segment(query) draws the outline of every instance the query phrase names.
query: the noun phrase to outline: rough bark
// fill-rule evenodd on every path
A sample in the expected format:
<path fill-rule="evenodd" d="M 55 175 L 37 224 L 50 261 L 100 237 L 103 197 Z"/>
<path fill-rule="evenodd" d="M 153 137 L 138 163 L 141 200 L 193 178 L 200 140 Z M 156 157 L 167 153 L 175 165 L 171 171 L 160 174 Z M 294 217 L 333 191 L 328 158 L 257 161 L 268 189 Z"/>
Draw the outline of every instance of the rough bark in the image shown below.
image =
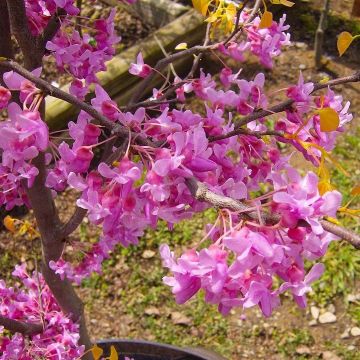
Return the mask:
<path fill-rule="evenodd" d="M 0 13 L 1 17 L 0 26 L 0 57 L 4 57 L 8 59 L 13 59 L 13 50 L 11 40 L 10 22 L 8 12 L 7 3 L 4 1 L 0 1 Z M 0 69 L 0 85 L 3 84 L 3 74 L 5 71 L 4 69 Z"/>

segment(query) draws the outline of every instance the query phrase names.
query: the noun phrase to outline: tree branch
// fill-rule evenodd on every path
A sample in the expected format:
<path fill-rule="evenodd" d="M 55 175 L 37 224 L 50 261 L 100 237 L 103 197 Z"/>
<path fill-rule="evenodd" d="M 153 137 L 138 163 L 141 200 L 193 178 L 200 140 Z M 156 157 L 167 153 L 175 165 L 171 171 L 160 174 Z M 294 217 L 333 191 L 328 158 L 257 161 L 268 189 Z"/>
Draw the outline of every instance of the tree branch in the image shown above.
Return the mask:
<path fill-rule="evenodd" d="M 82 222 L 87 213 L 87 210 L 79 207 L 76 207 L 76 208 L 73 214 L 67 223 L 63 225 L 62 229 L 61 230 L 62 237 L 65 238 L 74 232 Z"/>
<path fill-rule="evenodd" d="M 11 70 L 13 70 L 36 85 L 39 89 L 43 91 L 45 95 L 49 95 L 65 101 L 73 105 L 91 115 L 94 119 L 98 120 L 100 124 L 111 130 L 113 135 L 124 136 L 129 136 L 129 130 L 125 127 L 111 121 L 106 117 L 100 113 L 89 104 L 62 90 L 53 86 L 46 81 L 35 76 L 15 61 L 10 60 L 8 61 L 0 61 L 0 68 L 5 68 Z M 134 141 L 141 145 L 156 147 L 157 145 L 147 138 L 135 132 L 131 132 L 131 135 Z"/>
<path fill-rule="evenodd" d="M 258 220 L 258 213 L 251 208 L 240 201 L 234 199 L 229 197 L 217 194 L 209 190 L 206 185 L 200 182 L 193 177 L 186 179 L 186 183 L 191 193 L 197 200 L 206 202 L 215 207 L 228 209 L 232 211 L 239 212 L 240 217 L 254 220 Z M 322 219 L 320 221 L 325 231 L 327 231 L 343 239 L 358 249 L 360 249 L 360 235 L 353 232 L 342 227 L 329 222 L 329 221 Z M 272 225 L 278 223 L 281 219 L 280 215 L 276 214 L 270 214 L 263 212 L 261 214 L 263 220 L 268 224 Z M 309 226 L 306 222 L 302 222 L 300 226 Z"/>
<path fill-rule="evenodd" d="M 0 326 L 3 326 L 4 328 L 12 333 L 20 333 L 24 335 L 29 336 L 37 334 L 43 332 L 43 328 L 42 324 L 38 323 L 36 323 L 24 322 L 8 318 L 0 315 Z"/>

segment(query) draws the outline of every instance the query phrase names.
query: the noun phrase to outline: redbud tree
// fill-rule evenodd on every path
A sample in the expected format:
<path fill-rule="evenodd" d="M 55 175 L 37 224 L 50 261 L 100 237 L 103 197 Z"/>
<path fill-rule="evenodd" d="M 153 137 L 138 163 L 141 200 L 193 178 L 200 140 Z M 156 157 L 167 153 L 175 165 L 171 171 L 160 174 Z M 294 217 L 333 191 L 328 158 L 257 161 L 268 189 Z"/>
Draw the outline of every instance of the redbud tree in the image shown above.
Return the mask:
<path fill-rule="evenodd" d="M 331 182 L 328 162 L 340 166 L 330 154 L 337 137 L 352 119 L 349 101 L 344 100 L 332 87 L 360 80 L 360 73 L 319 83 L 306 82 L 300 73 L 298 84 L 289 84 L 285 92 L 286 101 L 274 104 L 264 89 L 265 77 L 260 71 L 253 79 L 242 78 L 240 69 L 251 53 L 264 68 L 272 68 L 275 59 L 291 42 L 285 14 L 275 21 L 268 6 L 293 6 L 288 0 L 252 1 L 194 0 L 193 5 L 204 17 L 208 27 L 202 43 L 189 48 L 184 42 L 153 66 L 146 64 L 140 52 L 129 68 L 130 75 L 142 78 L 128 104 L 120 108 L 99 84 L 96 73 L 106 70 L 106 62 L 116 55 L 114 47 L 122 38 L 114 30 L 114 8 L 105 19 L 87 20 L 85 31 L 78 31 L 83 20 L 74 0 L 2 0 L 0 4 L 0 104 L 4 118 L 0 125 L 0 203 L 7 211 L 25 205 L 37 221 L 33 233 L 41 238 L 42 262 L 36 272 L 27 271 L 25 263 L 17 265 L 12 274 L 23 285 L 14 289 L 0 279 L 0 359 L 76 359 L 102 356 L 98 348 L 92 346 L 85 324 L 83 306 L 73 287 L 95 272 L 101 273 L 102 264 L 116 245 L 137 244 L 147 228 L 156 228 L 159 221 L 165 221 L 169 227 L 213 207 L 217 213 L 216 222 L 207 225 L 202 240 L 177 257 L 167 243 L 159 248 L 164 267 L 170 272 L 164 280 L 180 305 L 202 291 L 207 302 L 216 305 L 224 316 L 233 308 L 246 309 L 257 305 L 266 317 L 279 305 L 281 293 L 290 293 L 299 306 L 306 307 L 306 294 L 325 269 L 319 261 L 333 240 L 343 239 L 360 249 L 360 236 L 341 226 L 336 218 L 339 212 L 355 211 L 342 205 L 342 195 Z M 67 123 L 61 133 L 51 131 L 46 122 L 45 98 L 50 95 L 65 101 L 79 109 L 78 116 Z M 101 235 L 96 243 L 69 244 L 68 238 L 86 218 L 101 229 Z M 54 58 L 58 69 L 72 77 L 68 93 L 53 86 L 42 76 L 44 64 Z M 54 199 L 69 188 L 77 193 L 76 208 L 70 219 L 60 218 Z M 200 58 L 208 52 L 222 59 L 223 68 L 216 77 L 200 66 Z M 172 62 L 188 56 L 194 61 L 187 75 L 164 76 Z M 290 158 L 297 151 L 318 170 L 303 174 L 290 165 Z M 350 33 L 341 33 L 338 46 L 341 55 L 355 38 Z M 162 74 L 163 84 L 149 95 L 143 91 L 157 79 Z M 9 215 L 5 219 L 5 227 L 14 232 L 18 221 Z M 14 40 L 21 51 L 21 61 L 15 62 Z M 201 105 L 196 112 L 188 103 L 195 98 Z M 235 70 L 224 65 L 230 57 L 237 66 Z M 83 257 L 70 256 L 79 252 Z"/>

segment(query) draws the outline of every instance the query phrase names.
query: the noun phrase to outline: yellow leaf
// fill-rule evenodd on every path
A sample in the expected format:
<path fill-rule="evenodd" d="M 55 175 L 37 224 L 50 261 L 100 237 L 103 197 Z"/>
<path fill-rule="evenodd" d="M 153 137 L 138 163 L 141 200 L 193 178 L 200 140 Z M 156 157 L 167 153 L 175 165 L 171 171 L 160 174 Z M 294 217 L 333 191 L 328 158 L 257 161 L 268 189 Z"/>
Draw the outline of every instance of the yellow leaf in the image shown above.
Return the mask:
<path fill-rule="evenodd" d="M 352 195 L 357 196 L 355 195 L 360 195 L 360 185 L 352 189 L 351 194 Z"/>
<path fill-rule="evenodd" d="M 337 225 L 341 225 L 341 223 L 335 218 L 330 217 L 326 216 L 325 219 L 328 221 Z"/>
<path fill-rule="evenodd" d="M 185 43 L 179 43 L 175 48 L 175 50 L 186 50 L 188 48 L 187 43 L 183 42 Z"/>
<path fill-rule="evenodd" d="M 208 0 L 192 0 L 193 6 L 196 10 L 200 12 L 203 16 L 206 16 L 208 9 L 208 8 L 210 1 Z"/>
<path fill-rule="evenodd" d="M 320 120 L 320 130 L 324 132 L 328 132 L 335 131 L 339 127 L 340 121 L 338 113 L 333 109 L 329 107 L 324 108 L 319 110 Z"/>
<path fill-rule="evenodd" d="M 330 78 L 328 76 L 324 76 L 319 82 L 320 84 L 324 84 L 328 82 L 329 82 Z"/>
<path fill-rule="evenodd" d="M 337 44 L 337 48 L 339 52 L 339 55 L 342 56 L 346 51 L 354 39 L 354 37 L 348 32 L 342 32 L 338 37 Z"/>
<path fill-rule="evenodd" d="M 99 360 L 101 356 L 103 353 L 103 349 L 96 345 L 95 345 L 91 348 L 91 352 L 93 356 L 94 360 Z"/>
<path fill-rule="evenodd" d="M 269 28 L 272 24 L 273 20 L 273 14 L 270 12 L 266 10 L 263 14 L 261 18 L 260 24 L 259 25 L 259 29 Z"/>
<path fill-rule="evenodd" d="M 15 219 L 8 215 L 4 218 L 3 223 L 4 225 L 7 230 L 13 233 L 16 231 L 15 224 Z"/>
<path fill-rule="evenodd" d="M 110 360 L 118 360 L 118 354 L 114 346 L 111 346 L 111 353 L 109 359 Z"/>
<path fill-rule="evenodd" d="M 271 3 L 275 4 L 279 4 L 289 7 L 293 7 L 291 6 L 295 5 L 295 3 L 287 0 L 271 0 Z"/>
<path fill-rule="evenodd" d="M 235 4 L 231 3 L 227 6 L 226 11 L 226 16 L 228 21 L 233 21 L 235 19 L 237 11 Z"/>
<path fill-rule="evenodd" d="M 213 23 L 217 21 L 218 19 L 218 15 L 216 13 L 212 13 L 205 21 L 209 23 Z"/>
<path fill-rule="evenodd" d="M 323 181 L 319 181 L 318 186 L 318 190 L 320 195 L 324 195 L 326 192 L 334 190 L 334 188 L 329 181 L 325 180 L 321 180 Z"/>

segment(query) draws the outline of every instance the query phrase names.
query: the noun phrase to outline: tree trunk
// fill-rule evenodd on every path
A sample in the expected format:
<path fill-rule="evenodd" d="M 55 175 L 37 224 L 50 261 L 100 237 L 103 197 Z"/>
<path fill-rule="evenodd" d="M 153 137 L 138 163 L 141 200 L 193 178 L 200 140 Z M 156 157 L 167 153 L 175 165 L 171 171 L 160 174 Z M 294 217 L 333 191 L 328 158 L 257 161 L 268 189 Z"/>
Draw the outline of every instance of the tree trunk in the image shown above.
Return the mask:
<path fill-rule="evenodd" d="M 29 201 L 34 213 L 41 237 L 42 251 L 42 273 L 45 280 L 64 314 L 71 316 L 72 320 L 79 322 L 80 332 L 80 338 L 79 343 L 85 346 L 87 350 L 91 348 L 91 342 L 86 328 L 84 312 L 84 306 L 81 300 L 77 295 L 70 281 L 61 279 L 49 266 L 49 260 L 57 261 L 61 255 L 64 247 L 63 234 L 61 230 L 63 225 L 58 215 L 51 191 L 45 184 L 46 176 L 45 153 L 40 153 L 32 162 L 38 169 L 39 173 L 35 179 L 33 186 L 28 189 L 25 183 L 26 190 Z M 0 2 L 6 2 L 12 32 L 16 39 L 22 52 L 25 66 L 30 71 L 41 66 L 45 47 L 45 38 L 54 36 L 60 24 L 56 14 L 49 22 L 49 26 L 40 37 L 34 37 L 30 31 L 26 15 L 26 9 L 24 0 L 0 0 Z M 42 119 L 45 119 L 45 102 L 43 101 L 39 109 Z M 81 358 L 85 360 L 92 360 L 92 355 L 87 353 Z M 5 4 L 2 3 L 2 7 L 5 9 Z M 2 27 L 6 26 L 5 20 Z"/>
<path fill-rule="evenodd" d="M 360 0 L 354 0 L 352 11 L 351 15 L 356 17 L 360 17 Z"/>

